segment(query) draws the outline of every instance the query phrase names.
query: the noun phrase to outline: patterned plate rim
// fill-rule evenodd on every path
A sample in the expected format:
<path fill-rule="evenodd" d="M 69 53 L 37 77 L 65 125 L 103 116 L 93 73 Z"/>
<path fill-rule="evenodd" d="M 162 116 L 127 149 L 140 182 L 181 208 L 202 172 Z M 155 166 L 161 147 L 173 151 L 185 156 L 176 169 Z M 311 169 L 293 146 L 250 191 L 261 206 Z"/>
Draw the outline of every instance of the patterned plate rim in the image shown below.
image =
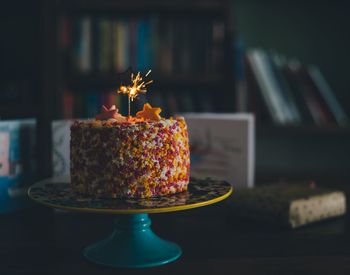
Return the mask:
<path fill-rule="evenodd" d="M 31 194 L 31 190 L 36 187 L 40 184 L 44 184 L 48 180 L 43 180 L 31 186 L 28 190 L 28 194 L 29 198 L 38 203 L 49 207 L 59 209 L 66 210 L 74 212 L 87 213 L 114 214 L 134 214 L 149 213 L 147 214 L 155 213 L 159 213 L 179 211 L 191 209 L 205 206 L 213 204 L 221 201 L 227 198 L 232 194 L 234 190 L 232 186 L 230 186 L 229 190 L 224 194 L 215 198 L 208 200 L 184 205 L 163 207 L 155 208 L 147 208 L 147 207 L 140 209 L 103 209 L 84 207 L 85 208 L 71 206 L 67 206 L 46 202 L 39 199 L 34 198 Z M 51 183 L 55 184 L 54 179 Z M 61 183 L 56 182 L 57 185 Z"/>

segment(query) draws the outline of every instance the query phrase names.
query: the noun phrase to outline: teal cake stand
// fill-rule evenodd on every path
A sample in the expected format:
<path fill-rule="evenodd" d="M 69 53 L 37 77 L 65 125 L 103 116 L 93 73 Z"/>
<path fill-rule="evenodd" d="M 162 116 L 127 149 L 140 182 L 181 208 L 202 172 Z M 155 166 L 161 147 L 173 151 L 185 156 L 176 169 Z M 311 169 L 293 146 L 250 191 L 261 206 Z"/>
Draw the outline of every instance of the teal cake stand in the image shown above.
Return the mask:
<path fill-rule="evenodd" d="M 88 260 L 97 264 L 112 267 L 135 268 L 140 268 L 157 266 L 172 262 L 179 258 L 182 253 L 181 248 L 176 244 L 158 237 L 151 229 L 151 221 L 148 214 L 156 213 L 160 213 L 184 210 L 209 205 L 225 199 L 233 192 L 231 185 L 225 181 L 191 179 L 189 186 L 188 191 L 172 195 L 162 197 L 145 199 L 113 199 L 95 198 L 83 196 L 76 194 L 71 190 L 69 180 L 52 178 L 36 183 L 30 188 L 28 192 L 29 197 L 35 201 L 44 205 L 55 208 L 78 212 L 97 213 L 110 214 L 114 215 L 114 227 L 111 235 L 103 240 L 86 247 L 83 253 Z"/>

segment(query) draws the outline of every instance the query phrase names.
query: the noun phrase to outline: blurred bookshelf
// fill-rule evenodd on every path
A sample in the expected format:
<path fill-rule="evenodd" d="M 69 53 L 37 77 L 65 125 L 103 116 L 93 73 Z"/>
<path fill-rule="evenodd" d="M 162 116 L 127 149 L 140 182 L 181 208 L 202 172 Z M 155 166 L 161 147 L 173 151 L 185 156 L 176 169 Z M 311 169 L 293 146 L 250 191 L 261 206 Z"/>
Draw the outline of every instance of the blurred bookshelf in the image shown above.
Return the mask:
<path fill-rule="evenodd" d="M 349 121 L 350 99 L 348 91 L 348 65 L 350 61 L 348 54 L 350 39 L 344 36 L 350 21 L 346 13 L 348 6 L 345 2 L 328 0 L 319 2 L 307 1 L 302 2 L 270 0 L 262 2 L 257 0 L 235 0 L 230 10 L 234 15 L 235 44 L 234 48 L 236 97 L 236 111 L 246 111 L 256 113 L 256 178 L 261 181 L 276 181 L 276 179 L 314 179 L 325 178 L 329 179 L 348 178 L 349 158 L 347 153 L 350 149 L 350 125 Z M 284 103 L 278 103 L 280 110 L 276 110 L 276 106 L 271 106 L 271 101 L 288 101 L 284 89 L 271 89 L 271 83 L 266 83 L 267 78 L 275 86 L 280 84 L 281 78 L 290 77 L 287 89 L 296 99 L 294 103 L 300 112 L 300 119 L 282 117 L 291 108 Z M 339 106 L 331 107 L 324 99 L 319 89 L 324 83 L 315 88 L 315 79 L 310 79 L 310 72 L 315 74 L 315 70 L 320 72 L 331 96 L 337 100 Z M 282 116 L 273 117 L 278 111 Z M 338 113 L 334 114 L 334 109 L 338 109 Z"/>
<path fill-rule="evenodd" d="M 115 104 L 124 112 L 126 101 L 116 91 L 122 80 L 125 84 L 128 79 L 117 77 L 122 73 L 129 70 L 144 73 L 151 69 L 150 79 L 154 80 L 145 96 L 141 95 L 140 104 L 146 101 L 162 107 L 164 116 L 187 111 L 197 111 L 234 112 L 234 89 L 232 64 L 224 61 L 232 57 L 230 49 L 230 19 L 229 1 L 222 0 L 192 1 L 115 1 L 107 0 L 71 1 L 59 0 L 46 5 L 45 17 L 48 23 L 46 34 L 48 48 L 46 58 L 45 79 L 49 79 L 44 86 L 51 111 L 51 118 L 90 117 L 97 113 L 102 104 L 110 105 Z M 222 96 L 229 100 L 220 102 Z"/>
<path fill-rule="evenodd" d="M 256 121 L 256 177 L 260 182 L 290 179 L 302 180 L 306 178 L 316 180 L 320 179 L 345 178 L 348 168 L 349 158 L 346 152 L 350 151 L 350 131 L 349 118 L 345 108 L 346 104 L 338 99 L 338 95 L 328 83 L 327 76 L 323 74 L 318 66 L 309 64 L 283 54 L 261 48 L 253 48 L 245 49 L 240 41 L 236 39 L 235 61 L 240 63 L 236 68 L 236 110 L 254 113 Z"/>

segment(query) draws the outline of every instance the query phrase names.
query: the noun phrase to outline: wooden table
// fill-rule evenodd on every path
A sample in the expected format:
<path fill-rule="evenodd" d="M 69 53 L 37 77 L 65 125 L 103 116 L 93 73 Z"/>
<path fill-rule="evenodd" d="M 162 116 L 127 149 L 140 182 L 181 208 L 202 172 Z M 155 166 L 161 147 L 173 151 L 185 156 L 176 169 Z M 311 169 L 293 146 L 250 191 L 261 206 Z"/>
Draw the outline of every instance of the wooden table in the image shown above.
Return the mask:
<path fill-rule="evenodd" d="M 102 267 L 93 264 L 84 259 L 82 251 L 85 246 L 104 237 L 110 233 L 112 226 L 112 219 L 110 215 L 78 214 L 56 211 L 37 206 L 28 210 L 0 217 L 0 275 L 23 274 L 47 274 L 51 275 L 84 274 L 153 274 L 214 274 L 218 275 L 225 274 L 350 274 L 350 225 L 348 217 L 333 220 L 294 230 L 276 228 L 238 219 L 231 214 L 227 205 L 230 199 L 216 205 L 185 211 L 152 215 L 153 227 L 159 236 L 177 243 L 183 248 L 183 256 L 178 260 L 170 264 L 154 268 L 132 270 L 128 269 L 115 269 Z"/>

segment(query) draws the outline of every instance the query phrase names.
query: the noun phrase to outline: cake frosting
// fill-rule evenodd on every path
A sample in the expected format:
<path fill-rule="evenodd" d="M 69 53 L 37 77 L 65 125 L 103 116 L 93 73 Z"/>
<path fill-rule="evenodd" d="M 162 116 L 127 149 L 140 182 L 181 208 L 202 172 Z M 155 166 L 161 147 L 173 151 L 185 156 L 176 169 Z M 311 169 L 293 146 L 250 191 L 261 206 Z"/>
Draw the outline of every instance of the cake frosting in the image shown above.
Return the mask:
<path fill-rule="evenodd" d="M 135 118 L 127 118 L 118 116 L 110 109 L 106 109 L 105 113 L 110 112 L 113 116 L 100 119 L 73 122 L 71 129 L 71 181 L 73 190 L 81 194 L 111 198 L 144 198 L 168 195 L 187 190 L 189 179 L 189 167 L 190 169 L 188 134 L 185 120 L 181 117 L 167 119 L 163 118 L 149 119 L 141 112 L 147 112 L 150 107 L 149 103 Z"/>

